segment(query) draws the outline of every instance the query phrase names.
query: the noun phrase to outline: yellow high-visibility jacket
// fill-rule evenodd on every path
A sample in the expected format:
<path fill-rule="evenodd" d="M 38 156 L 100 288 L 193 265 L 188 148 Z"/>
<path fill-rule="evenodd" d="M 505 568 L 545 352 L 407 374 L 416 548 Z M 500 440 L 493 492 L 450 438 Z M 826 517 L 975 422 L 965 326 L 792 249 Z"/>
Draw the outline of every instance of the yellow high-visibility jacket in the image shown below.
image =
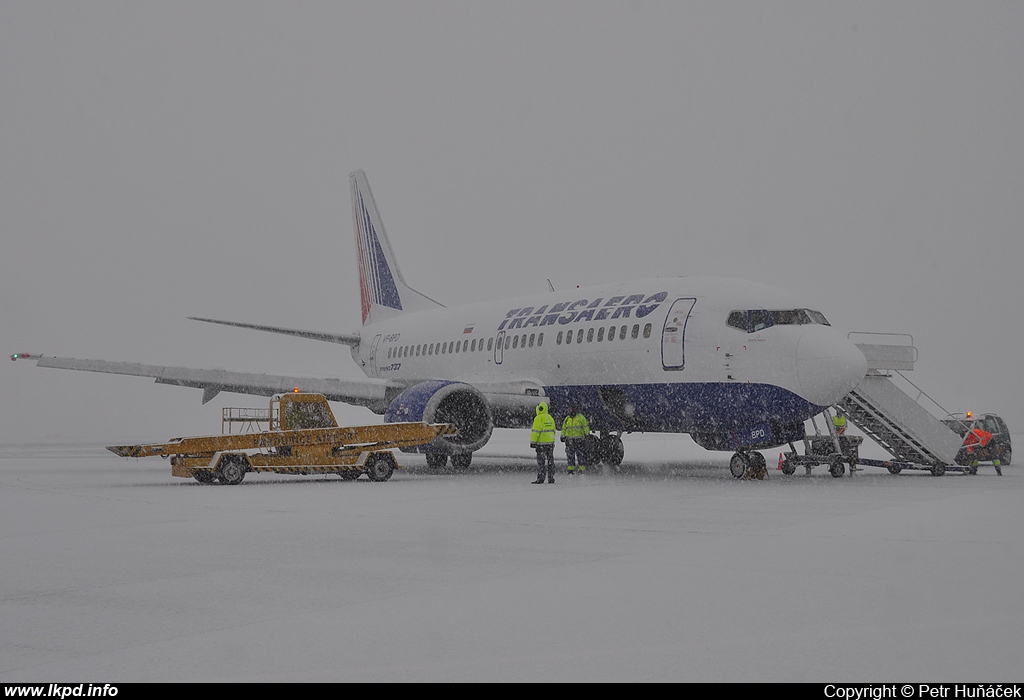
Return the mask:
<path fill-rule="evenodd" d="M 554 443 L 555 439 L 555 423 L 553 418 L 548 412 L 546 403 L 540 403 L 536 408 L 536 416 L 534 420 L 531 435 L 531 444 L 541 444 Z"/>
<path fill-rule="evenodd" d="M 586 437 L 590 432 L 589 424 L 586 418 L 581 412 L 573 416 L 567 416 L 564 420 L 561 428 L 562 436 L 566 439 L 571 439 Z"/>

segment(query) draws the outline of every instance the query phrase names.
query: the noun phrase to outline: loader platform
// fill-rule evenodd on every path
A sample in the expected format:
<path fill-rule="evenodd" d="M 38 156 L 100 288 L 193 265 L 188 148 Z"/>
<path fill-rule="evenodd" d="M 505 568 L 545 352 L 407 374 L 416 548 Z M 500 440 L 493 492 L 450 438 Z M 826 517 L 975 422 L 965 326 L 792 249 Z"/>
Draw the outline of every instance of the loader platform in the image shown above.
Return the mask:
<path fill-rule="evenodd" d="M 424 445 L 436 439 L 457 432 L 452 424 L 397 423 L 339 428 L 325 397 L 318 394 L 291 393 L 273 396 L 268 412 L 251 409 L 224 408 L 221 435 L 178 438 L 162 443 L 108 446 L 108 450 L 119 456 L 137 458 L 155 456 L 170 458 L 172 476 L 195 479 L 201 483 L 239 484 L 247 472 L 268 472 L 282 474 L 335 474 L 350 481 L 365 473 L 371 481 L 387 481 L 399 466 L 391 450 Z M 234 424 L 242 424 L 253 431 L 231 434 Z"/>

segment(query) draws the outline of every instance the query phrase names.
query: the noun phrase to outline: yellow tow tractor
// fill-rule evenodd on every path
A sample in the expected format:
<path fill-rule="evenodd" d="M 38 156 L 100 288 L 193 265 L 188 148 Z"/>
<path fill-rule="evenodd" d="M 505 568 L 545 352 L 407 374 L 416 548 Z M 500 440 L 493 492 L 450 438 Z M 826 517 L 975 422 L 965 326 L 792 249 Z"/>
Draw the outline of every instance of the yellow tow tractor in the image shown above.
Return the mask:
<path fill-rule="evenodd" d="M 240 483 L 247 472 L 269 472 L 281 474 L 336 474 L 347 480 L 353 480 L 365 473 L 371 481 L 387 481 L 399 466 L 390 450 L 426 444 L 437 438 L 457 433 L 453 424 L 399 423 L 339 428 L 325 396 L 318 394 L 297 392 L 272 396 L 268 410 L 237 408 L 222 408 L 222 435 L 176 438 L 164 443 L 137 445 L 108 446 L 108 450 L 122 457 L 140 457 L 159 456 L 171 459 L 172 476 L 195 479 L 204 485 L 216 481 L 233 486 Z M 236 428 L 255 432 L 232 432 Z"/>

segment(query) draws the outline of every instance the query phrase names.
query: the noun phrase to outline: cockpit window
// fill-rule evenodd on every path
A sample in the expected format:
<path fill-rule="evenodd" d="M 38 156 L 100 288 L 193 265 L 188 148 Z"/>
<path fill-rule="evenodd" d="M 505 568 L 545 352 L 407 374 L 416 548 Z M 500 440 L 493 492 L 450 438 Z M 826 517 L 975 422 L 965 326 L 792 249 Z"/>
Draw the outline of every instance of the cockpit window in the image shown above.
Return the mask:
<path fill-rule="evenodd" d="M 804 309 L 798 309 L 797 310 L 773 311 L 772 315 L 774 323 L 778 325 L 801 325 L 811 323 L 811 319 Z"/>
<path fill-rule="evenodd" d="M 749 332 L 756 332 L 773 325 L 773 320 L 770 312 L 763 310 L 751 310 L 748 315 L 748 328 Z"/>
<path fill-rule="evenodd" d="M 727 319 L 727 325 L 750 333 L 756 332 L 768 327 L 776 325 L 803 325 L 807 324 L 830 325 L 822 313 L 818 311 L 807 309 L 793 309 L 791 310 L 753 310 L 743 311 L 739 310 L 730 312 Z"/>
<path fill-rule="evenodd" d="M 731 311 L 727 320 L 727 325 L 741 330 L 746 331 L 747 327 L 747 311 Z"/>
<path fill-rule="evenodd" d="M 822 313 L 818 311 L 812 310 L 805 310 L 810 316 L 813 322 L 817 324 L 829 326 L 830 324 Z"/>
<path fill-rule="evenodd" d="M 794 310 L 771 311 L 773 320 L 776 325 L 798 325 L 807 324 L 830 325 L 821 312 L 807 309 L 798 309 Z"/>

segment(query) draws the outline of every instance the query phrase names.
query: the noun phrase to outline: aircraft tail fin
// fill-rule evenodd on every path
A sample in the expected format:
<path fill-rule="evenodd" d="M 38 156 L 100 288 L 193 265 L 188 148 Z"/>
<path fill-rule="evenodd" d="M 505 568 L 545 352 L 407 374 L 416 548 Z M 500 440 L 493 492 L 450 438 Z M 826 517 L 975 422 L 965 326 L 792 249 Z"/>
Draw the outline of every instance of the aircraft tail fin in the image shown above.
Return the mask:
<path fill-rule="evenodd" d="M 360 169 L 350 174 L 351 192 L 359 270 L 363 326 L 367 325 L 408 312 L 440 308 L 444 306 L 408 286 L 402 276 L 379 214 L 365 173 Z"/>

